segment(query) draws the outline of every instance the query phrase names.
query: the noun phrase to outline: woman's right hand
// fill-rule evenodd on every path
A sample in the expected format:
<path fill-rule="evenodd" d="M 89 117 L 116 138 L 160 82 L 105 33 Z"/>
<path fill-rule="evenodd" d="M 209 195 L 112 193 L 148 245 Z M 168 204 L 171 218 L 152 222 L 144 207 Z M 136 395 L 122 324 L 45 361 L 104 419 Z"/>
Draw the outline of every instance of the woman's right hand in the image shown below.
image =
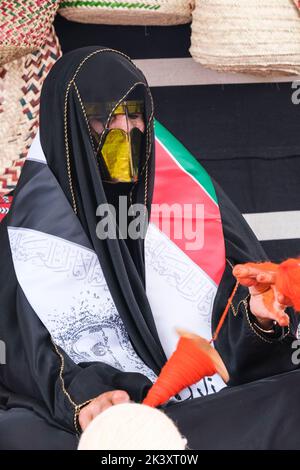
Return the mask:
<path fill-rule="evenodd" d="M 80 426 L 83 431 L 94 418 L 100 413 L 114 405 L 130 402 L 130 397 L 126 391 L 119 390 L 115 390 L 100 394 L 99 396 L 92 400 L 89 404 L 82 408 L 80 412 L 78 417 Z"/>

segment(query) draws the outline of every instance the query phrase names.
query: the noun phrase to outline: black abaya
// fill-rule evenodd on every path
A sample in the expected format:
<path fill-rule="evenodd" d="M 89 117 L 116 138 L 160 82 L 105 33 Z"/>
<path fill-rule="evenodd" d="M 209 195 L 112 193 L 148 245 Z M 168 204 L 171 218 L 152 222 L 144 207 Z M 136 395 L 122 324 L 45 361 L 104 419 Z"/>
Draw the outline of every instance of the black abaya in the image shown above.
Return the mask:
<path fill-rule="evenodd" d="M 168 416 L 174 420 L 183 435 L 187 438 L 190 450 L 300 450 L 300 442 L 298 426 L 300 417 L 299 396 L 299 389 L 300 371 L 294 371 L 254 382 L 241 386 L 229 387 L 216 394 L 169 406 L 165 410 Z M 78 444 L 77 436 L 73 433 L 62 430 L 52 425 L 28 408 L 13 408 L 8 411 L 0 411 L 0 450 L 75 450 Z"/>
<path fill-rule="evenodd" d="M 41 142 L 47 163 L 27 161 L 15 192 L 11 211 L 0 226 L 1 265 L 0 274 L 0 332 L 7 349 L 7 362 L 0 366 L 0 448 L 75 448 L 77 440 L 74 416 L 80 405 L 106 391 L 117 389 L 126 390 L 134 401 L 141 402 L 152 383 L 144 374 L 120 371 L 102 362 L 74 363 L 68 355 L 53 344 L 49 333 L 30 304 L 18 281 L 14 267 L 7 227 L 35 230 L 65 239 L 95 251 L 102 267 L 108 287 L 128 332 L 135 351 L 152 370 L 159 372 L 166 358 L 159 340 L 150 306 L 144 289 L 143 242 L 138 241 L 136 250 L 129 249 L 124 240 L 99 240 L 96 236 L 96 208 L 106 197 L 74 85 L 74 73 L 78 87 L 83 96 L 92 83 L 104 83 L 99 100 L 112 98 L 117 102 L 133 85 L 143 83 L 146 105 L 146 119 L 150 135 L 147 185 L 143 173 L 134 192 L 134 201 L 143 202 L 147 187 L 147 205 L 151 204 L 154 174 L 154 156 L 152 106 L 146 81 L 129 59 L 115 52 L 98 48 L 84 48 L 63 57 L 52 69 L 44 85 L 41 102 Z M 295 339 L 297 317 L 290 311 L 291 329 L 271 338 L 256 334 L 251 326 L 251 312 L 247 312 L 247 289 L 240 286 L 233 300 L 237 315 L 230 313 L 215 344 L 229 371 L 231 386 L 216 394 L 166 407 L 166 411 L 177 423 L 193 449 L 214 448 L 289 448 L 297 445 L 296 438 L 289 438 L 295 429 L 298 410 L 296 389 L 300 384 L 300 372 L 293 370 L 291 342 Z M 266 259 L 264 252 L 245 221 L 220 188 L 216 185 L 225 241 L 227 265 L 214 302 L 212 325 L 214 330 L 235 283 L 231 266 L 237 263 Z M 67 122 L 71 170 L 71 184 L 69 177 L 64 135 L 65 103 L 69 117 Z M 30 434 L 23 435 L 28 424 L 31 428 Z M 83 61 L 82 69 L 77 77 L 76 70 Z M 10 431 L 2 438 L 6 428 Z M 284 419 L 285 425 L 279 425 Z"/>

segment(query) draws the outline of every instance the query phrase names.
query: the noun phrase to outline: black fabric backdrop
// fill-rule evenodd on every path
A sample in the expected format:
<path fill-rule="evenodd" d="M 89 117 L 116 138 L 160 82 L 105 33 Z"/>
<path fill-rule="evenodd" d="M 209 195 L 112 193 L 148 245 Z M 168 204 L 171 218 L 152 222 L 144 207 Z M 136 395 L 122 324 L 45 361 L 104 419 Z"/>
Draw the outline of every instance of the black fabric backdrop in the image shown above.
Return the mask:
<path fill-rule="evenodd" d="M 272 220 L 274 227 L 273 239 L 261 241 L 271 259 L 280 260 L 290 256 L 300 255 L 300 232 L 293 238 L 289 235 L 284 239 L 276 240 L 276 221 L 287 211 L 300 211 L 300 142 L 299 123 L 300 107 L 293 104 L 291 99 L 292 93 L 291 83 L 266 83 L 260 84 L 177 86 L 164 86 L 152 88 L 156 112 L 156 118 L 174 134 L 196 157 L 220 184 L 242 213 L 253 213 L 276 212 Z M 58 15 L 55 22 L 56 30 L 64 52 L 88 45 L 103 45 L 120 50 L 134 59 L 181 58 L 189 57 L 190 35 L 190 25 L 170 27 L 137 27 L 88 25 L 67 21 Z M 289 224 L 296 224 L 300 212 L 289 216 Z M 269 231 L 273 232 L 273 226 L 269 226 Z"/>

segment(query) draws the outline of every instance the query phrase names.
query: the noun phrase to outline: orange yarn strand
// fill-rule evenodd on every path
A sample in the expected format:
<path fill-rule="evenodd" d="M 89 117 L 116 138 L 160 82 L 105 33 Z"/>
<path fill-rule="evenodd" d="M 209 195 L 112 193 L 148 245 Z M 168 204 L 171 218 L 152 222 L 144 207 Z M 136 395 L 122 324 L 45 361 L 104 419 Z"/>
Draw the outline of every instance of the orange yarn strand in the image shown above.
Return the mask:
<path fill-rule="evenodd" d="M 185 388 L 196 383 L 205 377 L 214 375 L 217 371 L 215 364 L 209 355 L 197 345 L 196 340 L 185 336 L 181 336 L 176 349 L 162 369 L 156 381 L 149 391 L 142 404 L 154 407 L 161 405 Z M 237 281 L 220 319 L 212 339 L 209 343 L 216 340 L 227 316 L 230 306 L 239 284 Z"/>
<path fill-rule="evenodd" d="M 143 402 L 143 404 L 153 407 L 159 406 L 188 386 L 196 383 L 206 376 L 212 376 L 218 371 L 224 377 L 228 379 L 228 374 L 224 365 L 220 357 L 214 349 L 214 356 L 212 353 L 213 348 L 207 349 L 208 342 L 202 338 L 202 348 L 196 338 L 201 339 L 195 335 L 189 336 L 184 335 L 180 337 L 177 348 L 163 367 L 157 380 L 151 388 Z M 275 286 L 279 292 L 283 294 L 290 302 L 293 306 L 295 310 L 300 311 L 300 259 L 289 259 L 278 265 L 270 262 L 256 263 L 244 263 L 245 267 L 254 267 L 259 269 L 263 272 L 272 272 L 275 276 Z M 239 285 L 238 279 L 224 309 L 210 343 L 216 340 L 228 314 L 231 303 Z"/>
<path fill-rule="evenodd" d="M 143 402 L 143 404 L 153 407 L 156 407 L 162 404 L 185 388 L 199 381 L 202 377 L 214 375 L 217 371 L 212 359 L 201 349 L 197 345 L 194 339 L 181 336 L 179 340 L 177 348 L 163 367 L 157 380 L 151 388 Z"/>
<path fill-rule="evenodd" d="M 226 318 L 231 304 L 235 294 L 238 288 L 239 284 L 237 281 L 232 292 L 228 300 L 225 308 L 222 314 L 216 329 L 210 342 L 212 342 L 216 340 L 223 325 Z"/>

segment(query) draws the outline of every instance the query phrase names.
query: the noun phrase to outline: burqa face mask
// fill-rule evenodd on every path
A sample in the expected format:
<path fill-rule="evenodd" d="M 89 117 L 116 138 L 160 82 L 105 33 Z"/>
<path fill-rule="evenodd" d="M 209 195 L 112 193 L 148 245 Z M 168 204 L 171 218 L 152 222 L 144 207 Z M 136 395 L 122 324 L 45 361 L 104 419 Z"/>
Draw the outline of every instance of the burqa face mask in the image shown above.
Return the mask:
<path fill-rule="evenodd" d="M 107 124 L 103 124 L 101 105 L 89 104 L 85 104 L 88 119 L 95 149 L 99 163 L 102 180 L 109 183 L 134 183 L 138 181 L 139 172 L 141 165 L 144 129 L 145 127 L 143 117 L 143 101 L 130 100 L 132 101 L 124 101 L 116 107 L 111 104 L 105 104 L 105 113 L 110 110 L 110 117 Z M 111 110 L 106 109 L 111 105 Z"/>

